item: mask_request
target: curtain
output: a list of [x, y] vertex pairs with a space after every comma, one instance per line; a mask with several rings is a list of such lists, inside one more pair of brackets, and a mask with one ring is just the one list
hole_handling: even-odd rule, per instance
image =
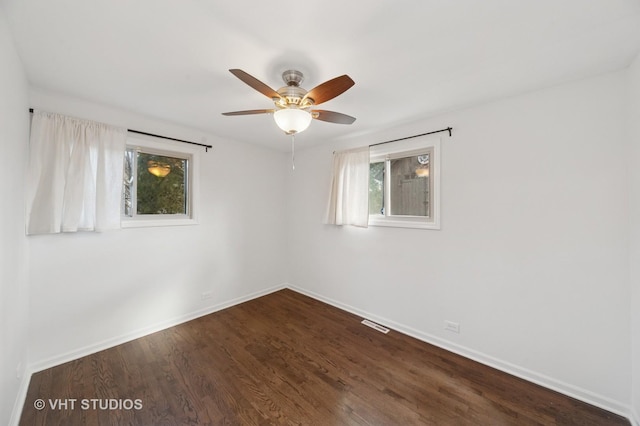
[[126, 143], [126, 130], [99, 123], [34, 110], [32, 119], [28, 176], [27, 222], [27, 234], [40, 234], [83, 231], [102, 231], [120, 227], [120, 214], [124, 152]]
[[369, 146], [361, 148], [334, 153], [333, 162], [333, 172], [326, 223], [338, 225], [351, 225], [361, 227], [368, 227], [369, 214], [368, 209], [369, 175]]

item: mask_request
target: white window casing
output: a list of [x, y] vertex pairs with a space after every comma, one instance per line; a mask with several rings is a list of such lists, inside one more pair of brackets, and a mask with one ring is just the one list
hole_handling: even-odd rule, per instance
[[[197, 224], [197, 219], [199, 192], [199, 149], [195, 147], [180, 145], [150, 137], [130, 134], [127, 139], [127, 150], [133, 150], [138, 152], [185, 159], [187, 160], [186, 181], [186, 214], [138, 214], [137, 210], [135, 189], [132, 194], [133, 202], [132, 215], [122, 214], [121, 222], [123, 228], [166, 226], [192, 225]], [[134, 180], [138, 177], [134, 171]]]
[[[405, 140], [370, 146], [370, 163], [384, 162], [387, 179], [384, 179], [384, 214], [369, 212], [369, 226], [381, 226], [440, 230], [440, 183], [441, 175], [440, 152], [440, 136], [428, 135]], [[429, 153], [429, 216], [394, 215], [390, 208], [391, 192], [395, 189], [391, 188], [390, 160], [426, 154]]]

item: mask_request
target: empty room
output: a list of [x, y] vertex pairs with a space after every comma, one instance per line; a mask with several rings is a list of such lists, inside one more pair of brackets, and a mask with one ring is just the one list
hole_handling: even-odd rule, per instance
[[478, 0], [284, 2], [189, 0], [88, 1], [0, 0], [0, 378], [0, 425], [306, 424], [311, 425], [640, 425], [640, 0]]

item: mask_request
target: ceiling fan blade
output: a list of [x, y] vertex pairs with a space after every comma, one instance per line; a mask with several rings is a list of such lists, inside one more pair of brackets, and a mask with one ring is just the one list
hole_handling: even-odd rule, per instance
[[281, 95], [279, 94], [273, 89], [249, 74], [239, 69], [230, 69], [229, 71], [238, 78], [245, 83], [254, 89], [268, 97], [272, 99], [275, 98], [280, 99]]
[[312, 89], [306, 94], [302, 100], [303, 103], [306, 98], [313, 99], [314, 105], [318, 105], [331, 99], [343, 93], [356, 83], [347, 75], [343, 75], [327, 81]]
[[262, 114], [266, 114], [275, 112], [275, 110], [273, 109], [260, 109], [258, 110], [250, 110], [240, 111], [228, 112], [222, 113], [222, 115], [229, 116], [243, 115]]
[[348, 115], [336, 112], [323, 110], [312, 110], [312, 117], [315, 119], [328, 122], [340, 124], [351, 124], [357, 119]]

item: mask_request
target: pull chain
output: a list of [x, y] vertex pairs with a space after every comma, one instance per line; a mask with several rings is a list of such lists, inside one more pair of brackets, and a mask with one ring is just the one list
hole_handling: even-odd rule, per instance
[[295, 170], [295, 134], [292, 134], [291, 137], [291, 153], [292, 170]]

